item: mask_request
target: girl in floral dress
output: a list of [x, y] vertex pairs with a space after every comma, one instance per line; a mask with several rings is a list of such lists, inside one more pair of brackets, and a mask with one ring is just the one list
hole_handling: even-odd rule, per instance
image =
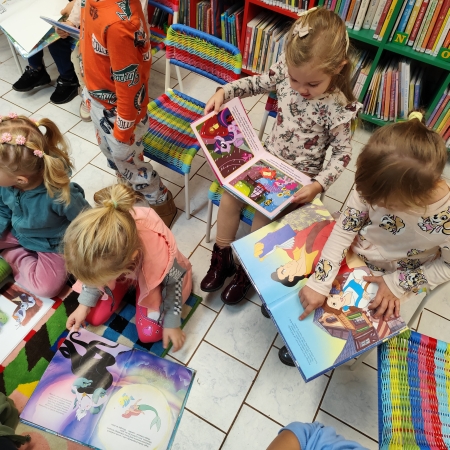
[[[292, 206], [286, 209], [283, 214], [293, 210], [300, 204], [310, 202], [318, 194], [327, 190], [343, 172], [350, 160], [351, 152], [352, 123], [362, 105], [357, 103], [351, 88], [351, 68], [349, 56], [349, 40], [345, 25], [340, 17], [330, 10], [313, 8], [302, 15], [293, 25], [288, 35], [285, 52], [266, 74], [241, 79], [219, 88], [215, 94], [206, 104], [205, 112], [218, 111], [223, 103], [235, 97], [243, 98], [276, 90], [278, 101], [277, 121], [264, 145], [269, 152], [311, 177], [313, 181], [292, 196]], [[224, 191], [221, 200], [218, 214], [216, 243], [213, 250], [210, 268], [201, 283], [201, 289], [206, 292], [216, 291], [222, 287], [227, 277], [235, 274], [234, 278], [221, 294], [222, 301], [227, 304], [237, 304], [243, 299], [251, 284], [241, 266], [236, 270], [230, 245], [234, 241], [244, 203]], [[271, 221], [256, 211], [251, 230], [255, 231]], [[323, 167], [328, 146], [333, 147], [330, 161]]]

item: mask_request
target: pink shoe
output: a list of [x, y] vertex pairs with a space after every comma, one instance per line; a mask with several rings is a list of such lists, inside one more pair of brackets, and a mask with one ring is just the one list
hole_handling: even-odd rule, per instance
[[[136, 325], [138, 336], [141, 342], [146, 343], [153, 343], [162, 340], [163, 336], [163, 327], [157, 322], [147, 317], [147, 308], [140, 306], [136, 303]], [[136, 288], [136, 302], [139, 296], [139, 285]]]
[[[122, 300], [129, 288], [129, 282], [120, 282], [122, 283], [117, 283], [112, 292], [114, 299], [104, 292], [103, 296], [99, 300], [94, 308], [92, 308], [86, 319], [88, 323], [94, 326], [98, 326], [104, 324], [120, 306]], [[73, 291], [80, 293], [81, 291], [81, 283], [78, 282], [73, 285]]]

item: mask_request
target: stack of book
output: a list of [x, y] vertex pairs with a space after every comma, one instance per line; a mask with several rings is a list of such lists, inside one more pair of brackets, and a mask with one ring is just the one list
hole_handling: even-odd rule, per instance
[[368, 50], [363, 50], [356, 58], [353, 62], [353, 67], [351, 83], [354, 94], [356, 98], [359, 98], [363, 87], [365, 83], [371, 67], [373, 60]]
[[424, 68], [412, 69], [410, 61], [393, 59], [378, 66], [375, 71], [367, 92], [363, 100], [363, 112], [384, 121], [394, 121], [398, 119], [407, 119], [409, 111], [419, 108], [423, 82], [424, 72]]
[[212, 17], [211, 2], [207, 0], [197, 2], [196, 9], [196, 29], [208, 33], [212, 33]]
[[222, 39], [240, 48], [241, 48], [241, 36], [244, 8], [242, 3], [238, 3], [227, 9], [221, 14], [221, 33]]
[[178, 22], [178, 23], [190, 26], [190, 0], [179, 0]]
[[317, 0], [262, 0], [264, 3], [275, 6], [295, 12], [301, 12], [309, 9], [317, 5]]
[[279, 15], [275, 15], [270, 12], [263, 11], [247, 24], [243, 53], [243, 63], [242, 67], [254, 73], [263, 73], [268, 71], [272, 64], [276, 62], [283, 51], [287, 35], [293, 21]]
[[440, 99], [438, 103], [430, 115], [426, 125], [430, 127], [440, 134], [446, 142], [446, 146], [450, 149], [450, 86], [444, 92]]
[[167, 28], [169, 18], [169, 14], [161, 9], [157, 8], [155, 8], [152, 16], [150, 20], [150, 27], [153, 28], [157, 28], [165, 31], [166, 26]]

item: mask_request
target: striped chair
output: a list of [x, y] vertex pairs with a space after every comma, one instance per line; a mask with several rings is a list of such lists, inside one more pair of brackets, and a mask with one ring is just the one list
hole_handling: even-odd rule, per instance
[[[221, 197], [223, 192], [223, 189], [217, 181], [214, 181], [211, 185], [208, 192], [208, 209], [207, 218], [206, 235], [205, 240], [208, 244], [210, 241], [210, 235], [212, 216], [212, 210], [213, 204], [219, 207]], [[253, 207], [246, 205], [241, 212], [241, 220], [245, 223], [251, 226], [254, 217], [255, 211]]]
[[[148, 131], [144, 138], [144, 154], [151, 159], [183, 175], [185, 179], [186, 217], [190, 219], [190, 204], [188, 186], [191, 163], [200, 146], [190, 127], [190, 123], [202, 116], [205, 104], [175, 90], [167, 89], [166, 93], [149, 103], [148, 108], [150, 118]], [[242, 57], [238, 49], [232, 45], [210, 35], [183, 25], [175, 24], [168, 28], [166, 43], [166, 57], [170, 63], [195, 72], [217, 82], [222, 85], [239, 78], [241, 70]]]
[[397, 449], [450, 449], [450, 344], [443, 342], [413, 331], [407, 331], [383, 344], [378, 349], [379, 432], [379, 446], [380, 450]]
[[[148, 0], [149, 5], [160, 9], [173, 16], [172, 24], [177, 24], [178, 20], [179, 0]], [[150, 35], [150, 40], [152, 51], [152, 55], [154, 55], [165, 48], [165, 43], [164, 43], [166, 36], [154, 30], [151, 30]], [[170, 77], [170, 68], [168, 60], [166, 60], [165, 79], [165, 90], [169, 89]], [[180, 91], [183, 92], [183, 87], [181, 74], [178, 65], [176, 68], [177, 77]]]

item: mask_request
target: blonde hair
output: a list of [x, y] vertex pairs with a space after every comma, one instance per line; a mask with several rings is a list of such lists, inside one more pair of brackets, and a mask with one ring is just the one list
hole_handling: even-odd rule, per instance
[[371, 205], [382, 204], [386, 205], [388, 201], [394, 199], [407, 207], [422, 207], [426, 206], [431, 193], [436, 187], [442, 175], [448, 156], [444, 141], [436, 132], [427, 128], [418, 117], [413, 115], [413, 119], [403, 122], [384, 126], [375, 131], [357, 159], [357, 168], [355, 177], [356, 189], [363, 198]]
[[68, 272], [71, 273], [85, 284], [91, 286], [102, 286], [122, 276], [134, 272], [141, 257], [141, 245], [135, 221], [132, 215], [131, 210], [140, 196], [130, 187], [124, 184], [118, 184], [100, 191], [96, 196], [96, 204], [94, 208], [84, 211], [73, 220], [67, 229], [63, 240], [65, 261]]
[[[0, 135], [11, 134], [11, 139], [7, 142], [0, 142], [0, 168], [13, 174], [22, 175], [42, 175], [49, 197], [57, 196], [57, 200], [67, 205], [70, 203], [70, 173], [73, 168], [69, 155], [67, 145], [61, 133], [54, 122], [49, 119], [41, 119], [37, 124], [25, 116], [10, 115], [12, 117], [1, 117], [0, 126]], [[24, 137], [26, 142], [22, 145], [15, 143], [18, 136]], [[44, 127], [46, 131], [45, 136], [40, 130], [38, 126]]]
[[[288, 34], [285, 51], [286, 57], [286, 62], [289, 66], [298, 67], [306, 63], [313, 62], [317, 64], [317, 68], [332, 77], [329, 90], [338, 89], [344, 94], [349, 103], [356, 101], [351, 84], [351, 59], [349, 55], [352, 50], [349, 46], [348, 35], [344, 21], [334, 12], [323, 8], [319, 8], [302, 16], [293, 24]], [[307, 34], [300, 36], [298, 32], [299, 28], [306, 28]], [[340, 67], [344, 64], [337, 74], [335, 69]]]

